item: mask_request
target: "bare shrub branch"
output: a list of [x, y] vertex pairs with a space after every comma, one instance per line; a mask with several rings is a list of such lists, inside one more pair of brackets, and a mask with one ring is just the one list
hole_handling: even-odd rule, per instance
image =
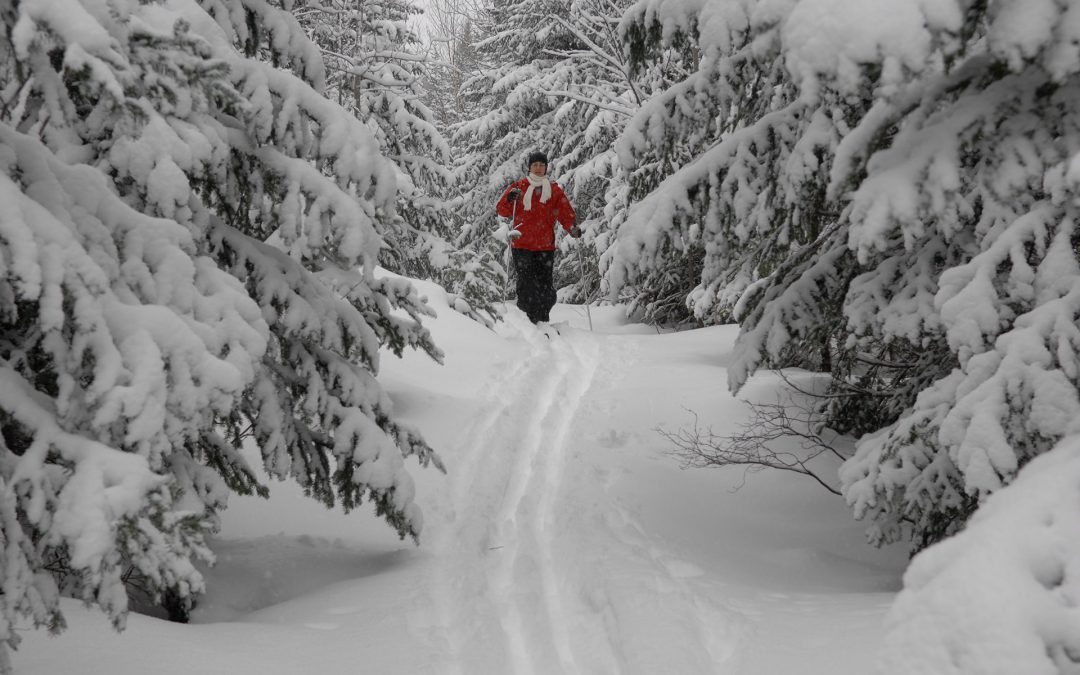
[[[810, 464], [821, 455], [831, 454], [842, 460], [848, 458], [833, 445], [838, 436], [823, 428], [818, 415], [810, 403], [780, 398], [774, 403], [747, 403], [751, 410], [751, 415], [736, 434], [723, 436], [714, 434], [711, 428], [702, 429], [697, 414], [689, 410], [694, 417], [693, 427], [684, 427], [674, 433], [661, 429], [656, 430], [675, 446], [669, 453], [681, 460], [683, 468], [742, 466], [747, 473], [768, 469], [789, 471], [810, 477], [831, 493], [841, 495], [840, 491], [811, 468]], [[776, 450], [773, 443], [785, 439], [798, 439], [798, 452]]]

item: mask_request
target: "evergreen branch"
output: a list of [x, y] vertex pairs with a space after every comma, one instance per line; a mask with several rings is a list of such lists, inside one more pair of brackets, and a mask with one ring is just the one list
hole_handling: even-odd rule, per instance
[[875, 391], [859, 387], [845, 380], [834, 380], [835, 384], [845, 390], [845, 393], [822, 393], [809, 391], [799, 386], [793, 381], [782, 371], [778, 369], [777, 373], [785, 383], [796, 392], [803, 395], [820, 399], [838, 399], [849, 398], [854, 395], [889, 398], [895, 395], [895, 392], [883, 392]]
[[[23, 93], [31, 84], [33, 78], [26, 78], [21, 80], [18, 87], [12, 89], [11, 96], [4, 100], [0, 106], [0, 121], [5, 121], [9, 123], [13, 126], [17, 126], [18, 120], [7, 120], [8, 115], [10, 114], [14, 106], [14, 102], [20, 99]], [[21, 70], [20, 64], [16, 64], [17, 68]]]
[[379, 50], [367, 52], [362, 52], [355, 56], [346, 55], [326, 48], [321, 49], [324, 55], [328, 55], [345, 61], [353, 65], [370, 63], [374, 61], [386, 60], [406, 62], [423, 64], [427, 64], [428, 60], [424, 55], [390, 50]]
[[573, 34], [580, 40], [589, 47], [590, 51], [598, 57], [618, 67], [623, 65], [619, 60], [612, 56], [605, 50], [594, 42], [590, 37], [586, 35], [575, 26], [572, 25], [559, 16], [553, 14], [548, 17], [562, 26]]
[[[595, 62], [588, 58], [590, 53], [577, 50], [575, 51], [568, 51], [545, 49], [543, 53], [561, 58], [561, 59], [568, 60], [578, 59], [584, 61], [597, 68], [612, 75], [618, 80], [631, 80], [623, 69], [605, 62]], [[628, 88], [635, 95], [635, 99], [640, 103], [640, 98], [637, 94], [636, 85]]]
[[635, 111], [624, 107], [617, 107], [611, 104], [588, 98], [570, 91], [562, 90], [548, 90], [533, 87], [529, 86], [542, 94], [549, 96], [568, 98], [574, 100], [627, 117], [632, 117]]
[[[551, 18], [570, 31], [590, 48], [593, 54], [609, 64], [612, 72], [617, 73], [625, 82], [629, 90], [633, 95], [637, 104], [641, 104], [642, 98], [637, 88], [637, 84], [631, 76], [629, 66], [623, 59], [613, 56], [597, 44], [590, 38], [560, 17], [552, 14]], [[611, 44], [619, 44], [618, 40], [613, 40]]]
[[914, 368], [918, 367], [920, 364], [913, 362], [894, 362], [888, 361], [862, 353], [856, 352], [853, 356], [854, 359], [864, 364], [891, 369], [900, 370]]
[[369, 74], [370, 68], [366, 69], [356, 68], [343, 68], [327, 63], [325, 67], [329, 70], [354, 76], [366, 81], [391, 89], [395, 89], [412, 87], [416, 82], [416, 78], [414, 77], [408, 80], [385, 80]]

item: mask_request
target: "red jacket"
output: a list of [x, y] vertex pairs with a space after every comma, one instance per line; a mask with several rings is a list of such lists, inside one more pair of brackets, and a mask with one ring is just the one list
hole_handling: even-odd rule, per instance
[[[531, 209], [526, 211], [524, 205], [524, 196], [529, 186], [528, 178], [523, 178], [507, 188], [499, 200], [496, 209], [499, 216], [506, 217], [514, 216], [513, 226], [523, 234], [511, 244], [515, 248], [536, 251], [555, 251], [555, 225], [557, 220], [568, 233], [576, 223], [576, 214], [564, 192], [557, 183], [551, 181], [551, 198], [546, 204], [540, 202], [541, 188], [535, 188], [532, 197]], [[514, 203], [507, 200], [507, 195], [513, 187], [519, 189], [521, 193], [516, 200], [516, 210]]]

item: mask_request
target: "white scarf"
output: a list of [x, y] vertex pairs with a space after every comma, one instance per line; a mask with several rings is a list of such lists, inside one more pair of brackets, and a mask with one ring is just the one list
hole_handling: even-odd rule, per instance
[[530, 173], [526, 177], [530, 184], [524, 195], [524, 207], [525, 211], [531, 210], [532, 204], [532, 196], [536, 187], [542, 187], [540, 201], [542, 204], [546, 204], [551, 198], [552, 193], [550, 180], [546, 177], [538, 177]]

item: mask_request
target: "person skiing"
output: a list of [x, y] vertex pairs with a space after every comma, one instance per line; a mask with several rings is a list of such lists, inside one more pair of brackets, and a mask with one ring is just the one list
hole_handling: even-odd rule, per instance
[[549, 314], [556, 301], [556, 293], [553, 283], [553, 272], [555, 247], [555, 226], [557, 221], [574, 239], [582, 235], [576, 223], [576, 213], [562, 188], [547, 177], [547, 155], [542, 152], [533, 152], [527, 157], [528, 176], [508, 186], [497, 204], [496, 211], [500, 217], [514, 217], [511, 231], [513, 264], [516, 274], [517, 305], [534, 324], [549, 321]]

